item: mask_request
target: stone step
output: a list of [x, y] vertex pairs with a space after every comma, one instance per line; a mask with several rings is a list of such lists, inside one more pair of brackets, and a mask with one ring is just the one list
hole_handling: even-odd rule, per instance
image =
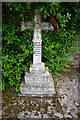
[[41, 96], [39, 95], [48, 96], [53, 96], [55, 93], [54, 84], [50, 82], [49, 84], [46, 84], [43, 86], [38, 85], [40, 86], [31, 86], [27, 84], [23, 83], [21, 83], [20, 90], [22, 91], [20, 91], [22, 95], [22, 96], [27, 95], [31, 96], [29, 95], [34, 96], [39, 96], [37, 95]]

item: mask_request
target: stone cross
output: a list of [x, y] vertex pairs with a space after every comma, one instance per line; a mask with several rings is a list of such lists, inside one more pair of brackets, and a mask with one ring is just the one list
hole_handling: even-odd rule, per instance
[[[34, 53], [33, 56], [33, 64], [30, 68], [30, 72], [33, 71], [44, 70], [44, 66], [41, 60], [42, 60], [41, 56], [42, 50], [42, 46], [41, 48], [42, 44], [41, 31], [42, 30], [49, 30], [54, 31], [54, 28], [51, 23], [47, 22], [42, 22], [41, 19], [40, 11], [39, 10], [35, 10], [35, 14], [34, 19], [35, 27], [33, 27], [34, 31], [33, 38], [34, 47], [33, 48]], [[27, 29], [25, 28], [32, 28], [33, 24], [32, 21], [28, 22], [26, 22], [22, 21], [21, 26], [21, 30], [23, 31]], [[36, 65], [37, 63], [37, 67]]]
[[35, 26], [33, 27], [33, 23], [31, 22], [26, 22], [22, 21], [21, 28], [22, 31], [26, 29], [26, 27], [30, 28], [34, 27], [32, 28], [34, 29], [33, 40], [34, 45], [33, 50], [34, 51], [33, 58], [33, 64], [31, 64], [30, 68], [30, 72], [28, 72], [30, 73], [26, 72], [24, 78], [25, 76], [25, 82], [22, 82], [20, 86], [20, 91], [21, 95], [37, 96], [41, 97], [42, 96], [53, 96], [55, 93], [54, 83], [51, 75], [49, 72], [48, 67], [45, 67], [45, 65], [41, 60], [42, 45], [41, 30], [49, 30], [53, 31], [54, 29], [51, 23], [47, 22], [42, 22], [41, 19], [40, 11], [39, 10], [35, 10], [35, 14], [34, 18]]

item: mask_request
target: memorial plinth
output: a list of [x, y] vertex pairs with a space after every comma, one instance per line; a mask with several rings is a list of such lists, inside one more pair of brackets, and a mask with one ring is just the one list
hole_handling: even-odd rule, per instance
[[[34, 51], [33, 58], [33, 65], [32, 63], [30, 67], [30, 71], [28, 74], [26, 71], [25, 76], [25, 78], [24, 76], [25, 81], [21, 83], [20, 87], [20, 91], [21, 95], [37, 96], [41, 97], [42, 96], [53, 96], [55, 93], [54, 82], [51, 75], [48, 70], [48, 67], [45, 67], [45, 65], [42, 61], [41, 63], [42, 57], [41, 58], [42, 48], [42, 43], [41, 34], [41, 30], [54, 30], [52, 25], [51, 24], [47, 22], [48, 23], [44, 22], [42, 24], [41, 20], [41, 16], [39, 10], [35, 10], [35, 14], [34, 18], [35, 26], [33, 29], [34, 29], [33, 40], [34, 45], [33, 50]], [[31, 25], [31, 21], [29, 26], [29, 21], [28, 23], [24, 23], [23, 21], [22, 26], [22, 30], [24, 30], [27, 26], [28, 27], [30, 28]], [[26, 26], [25, 28], [25, 24]]]
[[26, 73], [25, 76], [25, 82], [21, 83], [20, 90], [22, 91], [20, 91], [23, 95], [34, 96], [40, 96], [38, 97], [47, 96], [53, 96], [55, 93], [54, 85], [52, 77], [48, 70], [47, 71], [45, 67], [45, 72], [40, 71], [33, 73]]

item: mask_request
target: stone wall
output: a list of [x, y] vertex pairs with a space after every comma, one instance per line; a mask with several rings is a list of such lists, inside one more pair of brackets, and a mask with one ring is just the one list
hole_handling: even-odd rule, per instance
[[[71, 59], [74, 61], [71, 63], [69, 63], [71, 69], [74, 68], [80, 68], [80, 52], [79, 54], [75, 53], [72, 54], [73, 57]], [[80, 46], [79, 48], [79, 53], [80, 51]]]

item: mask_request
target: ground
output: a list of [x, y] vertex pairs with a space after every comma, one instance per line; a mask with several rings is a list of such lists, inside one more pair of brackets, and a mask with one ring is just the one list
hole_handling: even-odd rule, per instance
[[7, 88], [6, 91], [3, 92], [2, 97], [2, 120], [8, 119], [9, 117], [9, 120], [14, 120], [15, 117], [17, 119], [15, 120], [22, 118], [77, 118], [78, 120], [79, 116], [79, 97], [79, 92], [78, 94], [79, 88], [80, 74], [79, 69], [72, 69], [71, 72], [67, 72], [67, 73], [64, 72], [62, 77], [59, 77], [55, 76], [53, 80], [54, 80], [55, 84], [56, 93], [53, 98], [49, 98], [43, 97], [45, 98], [33, 97], [34, 98], [28, 97], [22, 97], [17, 95], [14, 88]]

